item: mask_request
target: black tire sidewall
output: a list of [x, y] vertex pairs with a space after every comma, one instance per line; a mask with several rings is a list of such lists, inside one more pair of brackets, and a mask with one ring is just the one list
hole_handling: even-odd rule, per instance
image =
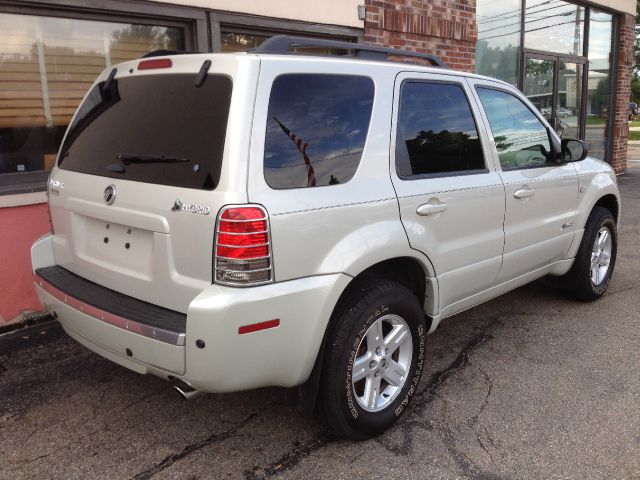
[[[586, 282], [590, 288], [594, 296], [599, 297], [603, 295], [607, 288], [611, 280], [615, 265], [617, 253], [617, 231], [615, 221], [612, 215], [607, 212], [602, 212], [594, 218], [594, 222], [590, 226], [588, 233], [588, 240], [585, 246], [585, 251], [581, 260], [586, 263], [583, 267], [586, 271]], [[604, 280], [598, 285], [594, 284], [591, 278], [591, 253], [599, 231], [603, 227], [607, 227], [611, 236], [612, 244], [611, 258], [608, 270]]]
[[[607, 209], [596, 207], [588, 219], [579, 251], [574, 264], [567, 278], [569, 280], [568, 291], [574, 298], [584, 301], [592, 301], [598, 299], [604, 294], [608, 287], [612, 277], [616, 261], [618, 240], [616, 222], [613, 216]], [[604, 226], [608, 227], [612, 240], [612, 250], [610, 264], [605, 279], [599, 285], [595, 285], [591, 279], [591, 256], [593, 247], [599, 231]]]
[[[339, 358], [335, 365], [344, 367], [333, 373], [338, 386], [335, 390], [337, 413], [354, 433], [351, 437], [367, 438], [379, 434], [395, 423], [405, 410], [416, 391], [424, 368], [426, 328], [422, 311], [414, 296], [405, 288], [399, 285], [387, 289], [372, 302], [360, 311], [351, 309], [352, 328], [347, 338], [347, 343], [338, 354]], [[411, 365], [407, 379], [400, 392], [388, 407], [378, 412], [369, 412], [361, 408], [356, 399], [352, 386], [352, 369], [356, 356], [358, 347], [369, 327], [381, 317], [389, 314], [395, 314], [402, 318], [408, 325], [412, 336], [413, 348]]]

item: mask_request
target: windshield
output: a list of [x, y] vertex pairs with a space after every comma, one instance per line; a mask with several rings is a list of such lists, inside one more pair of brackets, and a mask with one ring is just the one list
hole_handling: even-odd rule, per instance
[[69, 129], [61, 149], [58, 164], [60, 168], [83, 173], [150, 183], [208, 190], [213, 190], [219, 181], [232, 87], [231, 78], [221, 75], [209, 75], [201, 87], [194, 86], [195, 74], [180, 74], [146, 75], [103, 82], [94, 86], [81, 106]]

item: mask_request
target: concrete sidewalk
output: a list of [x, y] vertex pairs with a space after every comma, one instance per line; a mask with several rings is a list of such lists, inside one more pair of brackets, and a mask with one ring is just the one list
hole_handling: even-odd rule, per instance
[[627, 149], [627, 156], [628, 168], [632, 168], [637, 167], [640, 163], [640, 140], [638, 141], [629, 141]]

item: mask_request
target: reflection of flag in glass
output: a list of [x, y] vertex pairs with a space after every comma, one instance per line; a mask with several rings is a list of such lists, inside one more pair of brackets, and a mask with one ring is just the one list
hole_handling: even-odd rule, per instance
[[306, 151], [308, 144], [294, 133], [291, 131], [274, 116], [274, 120], [278, 123], [284, 132], [294, 143], [297, 147], [299, 151], [303, 154], [305, 164], [307, 168], [307, 180], [308, 178], [307, 186], [312, 187], [316, 186], [316, 180], [314, 170], [309, 158], [306, 153]]

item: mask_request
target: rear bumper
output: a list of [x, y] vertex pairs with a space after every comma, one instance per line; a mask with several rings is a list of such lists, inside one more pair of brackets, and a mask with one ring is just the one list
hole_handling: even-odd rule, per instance
[[[81, 295], [71, 295], [62, 284], [55, 285], [37, 273], [38, 269], [55, 265], [55, 258], [47, 258], [52, 237], [45, 237], [32, 246], [36, 289], [45, 309], [55, 313], [69, 335], [97, 353], [117, 363], [140, 373], [151, 373], [165, 378], [172, 376], [180, 378], [196, 389], [209, 392], [229, 392], [267, 386], [293, 386], [301, 384], [308, 378], [318, 353], [327, 324], [337, 300], [351, 278], [343, 274], [323, 275], [250, 288], [239, 288], [211, 285], [192, 301], [187, 311], [184, 331], [173, 330], [128, 317], [124, 310], [114, 313], [114, 309], [90, 302]], [[279, 319], [278, 327], [242, 334], [241, 327]], [[93, 283], [96, 288], [113, 292]]]

